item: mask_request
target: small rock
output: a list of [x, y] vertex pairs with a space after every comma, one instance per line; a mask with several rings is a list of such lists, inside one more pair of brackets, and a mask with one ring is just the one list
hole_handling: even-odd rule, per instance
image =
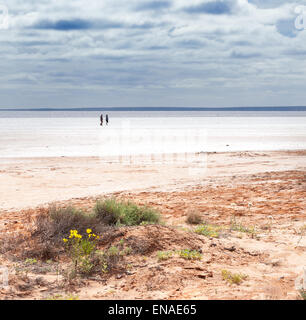
[[245, 252], [252, 256], [256, 256], [260, 255], [260, 253], [256, 251], [248, 251], [250, 252]]
[[45, 284], [45, 279], [44, 281], [43, 277], [37, 277], [35, 280], [36, 284], [39, 285], [40, 285], [40, 286]]
[[234, 245], [229, 247], [224, 247], [224, 250], [227, 250], [232, 252], [236, 250], [235, 246]]
[[135, 274], [135, 272], [127, 271], [126, 272], [127, 275], [131, 275]]
[[20, 291], [26, 291], [30, 289], [31, 287], [31, 285], [30, 284], [22, 283], [17, 285], [17, 289]]
[[281, 261], [277, 259], [275, 259], [271, 261], [271, 264], [273, 267], [278, 266], [281, 264]]

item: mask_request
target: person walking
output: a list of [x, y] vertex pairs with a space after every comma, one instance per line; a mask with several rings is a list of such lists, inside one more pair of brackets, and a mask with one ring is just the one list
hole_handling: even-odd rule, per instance
[[103, 114], [101, 114], [100, 117], [100, 126], [103, 126]]
[[108, 119], [108, 114], [106, 114], [106, 125], [108, 125], [109, 117]]

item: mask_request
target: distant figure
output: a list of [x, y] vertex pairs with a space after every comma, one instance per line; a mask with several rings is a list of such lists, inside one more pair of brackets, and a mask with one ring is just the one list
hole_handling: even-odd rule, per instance
[[103, 126], [103, 114], [101, 114], [100, 117], [100, 126]]
[[106, 125], [108, 125], [108, 120], [109, 122], [108, 115], [108, 114], [106, 114]]

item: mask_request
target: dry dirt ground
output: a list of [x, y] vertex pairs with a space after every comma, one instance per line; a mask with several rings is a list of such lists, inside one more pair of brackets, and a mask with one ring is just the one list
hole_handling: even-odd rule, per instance
[[[302, 299], [295, 285], [296, 278], [303, 274], [306, 262], [306, 170], [300, 167], [295, 170], [270, 170], [254, 173], [247, 173], [245, 169], [241, 171], [235, 170], [235, 174], [220, 175], [206, 179], [204, 184], [200, 182], [162, 190], [149, 189], [142, 191], [128, 191], [114, 192], [103, 196], [132, 200], [141, 205], [146, 204], [159, 210], [162, 215], [163, 224], [116, 228], [106, 242], [100, 244], [101, 248], [111, 245], [117, 245], [121, 239], [131, 248], [131, 254], [125, 257], [125, 269], [113, 274], [104, 274], [85, 279], [80, 279], [73, 285], [64, 285], [60, 269], [68, 266], [66, 257], [60, 257], [58, 261], [21, 261], [18, 256], [5, 253], [0, 255], [0, 265], [8, 267], [9, 285], [0, 289], [0, 299], [46, 299], [50, 298], [63, 299], [69, 298], [88, 299]], [[0, 219], [0, 236], [3, 240], [10, 235], [25, 232], [34, 226], [36, 215], [46, 210], [46, 205], [30, 209], [2, 212]], [[193, 232], [199, 225], [190, 225], [185, 221], [189, 213], [196, 213], [200, 215], [204, 223], [219, 226], [219, 237], [209, 237]], [[90, 210], [98, 197], [85, 197], [56, 202], [61, 206], [72, 205]], [[198, 250], [201, 254], [201, 260], [186, 260], [174, 252], [182, 249]], [[222, 275], [222, 270], [245, 275], [240, 284], [229, 283]], [[172, 256], [165, 260], [158, 260], [159, 251], [173, 252]], [[305, 160], [306, 152], [301, 151], [294, 155]], [[253, 163], [256, 167], [256, 156], [253, 155]]]

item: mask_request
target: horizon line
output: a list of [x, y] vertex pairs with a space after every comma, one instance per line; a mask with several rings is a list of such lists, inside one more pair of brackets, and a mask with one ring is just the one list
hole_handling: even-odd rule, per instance
[[0, 111], [306, 111], [306, 106], [278, 106], [260, 107], [255, 107], [70, 107], [52, 107], [34, 108], [36, 107], [28, 108], [1, 108], [0, 106]]

